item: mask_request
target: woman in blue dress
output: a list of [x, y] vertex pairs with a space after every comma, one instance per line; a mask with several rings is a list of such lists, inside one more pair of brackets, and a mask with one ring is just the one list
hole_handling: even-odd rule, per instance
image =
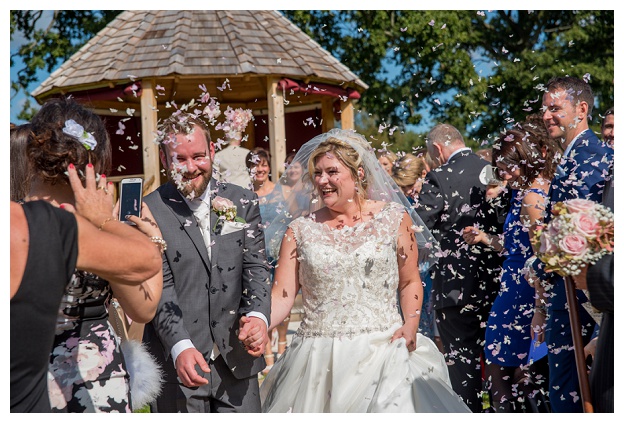
[[[254, 191], [258, 196], [259, 207], [262, 220], [265, 227], [277, 217], [281, 209], [285, 207], [285, 199], [282, 190], [282, 185], [272, 182], [270, 178], [271, 172], [269, 152], [261, 147], [257, 147], [248, 153], [246, 160], [246, 164], [251, 176]], [[273, 351], [273, 335], [270, 331], [269, 337], [264, 356], [267, 366], [262, 372], [263, 376], [267, 374], [273, 366], [275, 359], [275, 355]], [[285, 349], [287, 341], [288, 319], [282, 325], [278, 326], [277, 330], [279, 346]], [[274, 275], [275, 258], [271, 257], [267, 238], [265, 236], [265, 242], [267, 259], [271, 267], [271, 279]]]
[[506, 219], [502, 238], [488, 234], [476, 227], [471, 226], [464, 228], [463, 238], [469, 244], [482, 243], [498, 251], [505, 256], [500, 277], [500, 288], [491, 310], [487, 324], [484, 353], [486, 361], [486, 377], [491, 384], [490, 391], [492, 405], [497, 412], [508, 412], [519, 411], [526, 399], [535, 395], [535, 385], [525, 385], [530, 364], [546, 355], [546, 348], [532, 354], [533, 338], [540, 333], [533, 333], [532, 320], [535, 313], [535, 323], [541, 321], [538, 326], [542, 327], [546, 311], [535, 301], [535, 291], [521, 273], [526, 261], [533, 253], [530, 240], [533, 234], [534, 225], [543, 219], [549, 186], [556, 168], [555, 154], [560, 152], [554, 141], [549, 139], [541, 123], [524, 123], [501, 134], [493, 150], [492, 164], [496, 169], [498, 179], [506, 181], [508, 189], [512, 189], [511, 206]]

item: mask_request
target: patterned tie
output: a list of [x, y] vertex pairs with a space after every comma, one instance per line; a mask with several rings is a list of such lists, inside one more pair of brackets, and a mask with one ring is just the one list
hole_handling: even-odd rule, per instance
[[202, 234], [206, 247], [209, 259], [211, 259], [211, 247], [210, 249], [211, 241], [210, 216], [210, 206], [204, 201], [200, 199], [192, 200], [192, 206], [191, 208], [198, 222], [200, 230]]
[[[199, 227], [202, 234], [207, 251], [209, 260], [211, 260], [211, 239], [210, 216], [211, 209], [208, 203], [198, 198], [192, 201], [190, 207], [198, 222]], [[210, 358], [214, 361], [220, 354], [216, 341], [213, 345], [213, 349]]]

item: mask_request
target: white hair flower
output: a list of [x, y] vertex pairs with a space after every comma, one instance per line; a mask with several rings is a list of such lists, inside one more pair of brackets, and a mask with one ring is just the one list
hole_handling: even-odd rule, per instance
[[97, 146], [97, 142], [93, 135], [85, 130], [84, 127], [79, 124], [72, 119], [70, 119], [65, 122], [65, 127], [61, 130], [65, 133], [75, 138], [88, 150], [92, 150]]

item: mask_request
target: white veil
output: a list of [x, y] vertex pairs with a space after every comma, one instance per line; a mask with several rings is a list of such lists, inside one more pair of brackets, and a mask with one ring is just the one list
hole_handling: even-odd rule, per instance
[[[268, 256], [277, 258], [282, 239], [290, 222], [301, 216], [305, 216], [318, 210], [324, 206], [323, 201], [317, 194], [308, 171], [308, 162], [312, 153], [322, 142], [331, 137], [336, 138], [346, 143], [355, 149], [362, 159], [362, 166], [368, 183], [367, 192], [368, 199], [402, 204], [412, 219], [419, 251], [419, 265], [432, 264], [437, 260], [436, 253], [439, 249], [439, 245], [416, 212], [401, 190], [394, 181], [381, 166], [371, 146], [364, 137], [352, 130], [333, 129], [327, 132], [317, 136], [306, 143], [299, 149], [291, 163], [300, 163], [302, 167], [302, 174], [298, 181], [292, 186], [291, 194], [283, 205], [277, 208], [278, 215], [268, 225], [265, 230], [265, 237], [269, 246]], [[280, 179], [280, 183], [284, 183], [285, 176]]]

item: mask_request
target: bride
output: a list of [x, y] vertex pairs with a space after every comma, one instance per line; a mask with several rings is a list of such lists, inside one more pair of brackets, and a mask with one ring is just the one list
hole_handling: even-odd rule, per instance
[[[417, 332], [424, 290], [418, 272], [420, 249], [421, 263], [435, 256], [429, 251], [436, 244], [407, 201], [379, 164], [371, 148], [364, 138], [351, 131], [334, 129], [313, 139], [301, 148], [295, 160], [308, 167], [296, 189], [308, 195], [310, 207], [299, 217], [285, 213], [273, 220], [266, 233], [276, 247], [281, 243], [272, 294], [271, 329], [288, 317], [298, 291], [302, 292], [304, 315], [290, 346], [273, 367], [261, 386], [262, 412], [470, 412], [462, 400], [452, 391], [444, 358], [432, 341]], [[256, 340], [250, 337], [245, 342], [252, 345]], [[397, 291], [402, 315], [397, 306]]]

